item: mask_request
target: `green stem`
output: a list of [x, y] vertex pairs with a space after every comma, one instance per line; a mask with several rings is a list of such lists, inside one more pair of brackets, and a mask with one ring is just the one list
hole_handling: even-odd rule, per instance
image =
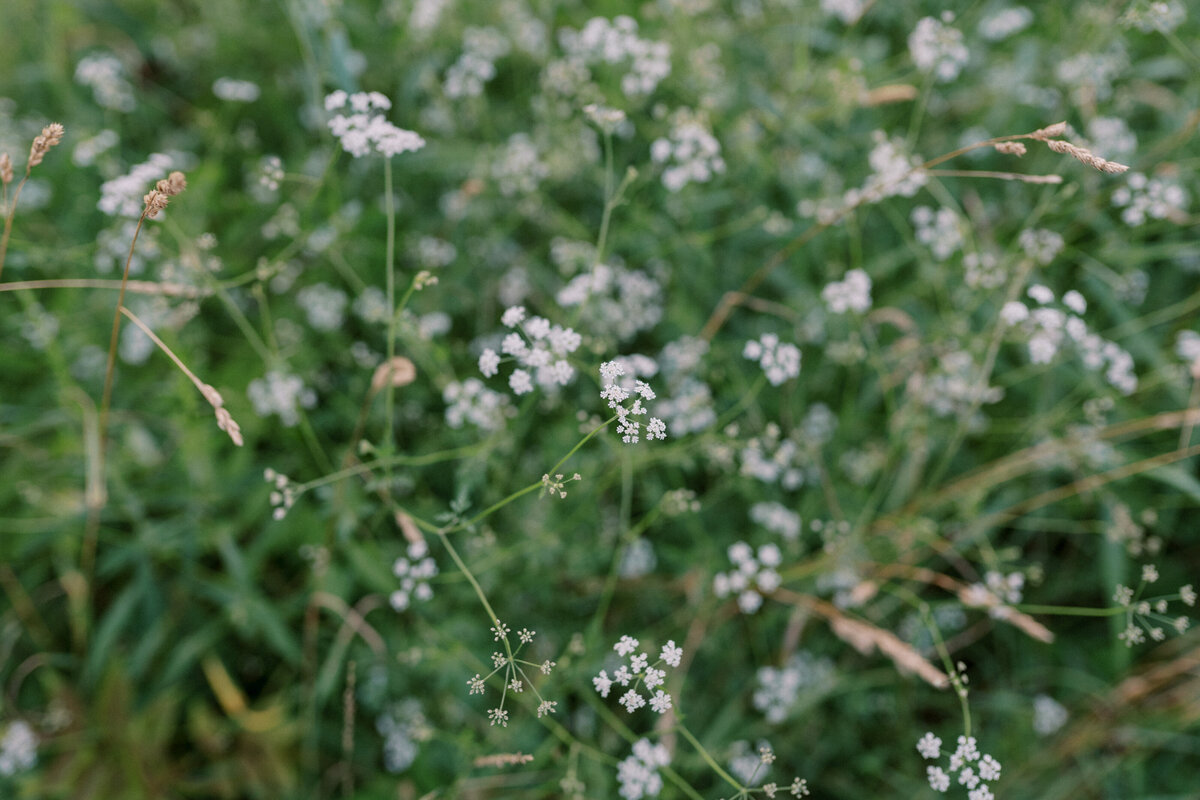
[[1100, 617], [1115, 616], [1128, 610], [1122, 606], [1116, 606], [1108, 608], [1097, 608], [1028, 604], [1021, 604], [1013, 607], [1017, 610], [1029, 614], [1036, 614], [1056, 616], [1089, 616]]
[[745, 794], [746, 788], [724, 770], [691, 732], [682, 721], [677, 724], [677, 729], [689, 742], [696, 750], [705, 762], [725, 781], [738, 791]]
[[[395, 214], [391, 162], [391, 158], [384, 158], [385, 202], [387, 221], [385, 266], [386, 294], [389, 315], [386, 346], [386, 363], [390, 370], [395, 354], [396, 317], [394, 260], [395, 238]], [[382, 450], [385, 455], [391, 455], [394, 448], [394, 388], [393, 381], [389, 379], [386, 386], [385, 403], [385, 436]], [[392, 475], [390, 465], [384, 465], [389, 490], [392, 484]]]

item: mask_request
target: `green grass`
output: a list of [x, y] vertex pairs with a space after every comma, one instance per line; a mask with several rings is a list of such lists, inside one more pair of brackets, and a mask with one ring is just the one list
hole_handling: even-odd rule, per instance
[[[1165, 34], [1125, 24], [1141, 4], [1031, 5], [1033, 24], [994, 42], [980, 32], [1002, 3], [955, 5], [969, 59], [955, 79], [939, 83], [917, 68], [907, 38], [935, 6], [877, 3], [849, 24], [807, 2], [452, 2], [426, 31], [404, 2], [15, 2], [0, 8], [0, 143], [20, 181], [31, 140], [50, 121], [67, 129], [20, 195], [0, 284], [0, 737], [26, 723], [38, 738], [36, 765], [0, 775], [4, 797], [618, 797], [617, 765], [643, 737], [670, 749], [661, 798], [718, 798], [801, 776], [815, 797], [933, 797], [915, 742], [930, 730], [950, 749], [966, 728], [1004, 767], [992, 789], [999, 798], [1196, 798], [1200, 734], [1195, 631], [1127, 648], [1113, 592], [1154, 563], [1161, 577], [1141, 595], [1169, 597], [1169, 617], [1195, 613], [1177, 599], [1200, 563], [1197, 386], [1176, 346], [1182, 332], [1200, 333], [1194, 136], [1200, 92], [1196, 14]], [[189, 186], [139, 237], [126, 303], [224, 403], [246, 440], [235, 447], [194, 385], [123, 317], [109, 424], [100, 425], [108, 340], [130, 231], [97, 207], [103, 185], [156, 154], [178, 170]], [[1107, 176], [1028, 138], [1021, 158], [981, 147], [936, 168], [1062, 176], [1058, 185], [936, 174], [912, 194], [847, 207], [843, 196], [871, 178], [875, 130], [924, 162], [986, 138], [1024, 134], [1065, 119], [1068, 138], [1132, 169]], [[1086, 297], [1086, 328], [1131, 356], [1138, 388], [1124, 394], [1068, 345], [1043, 365], [999, 310], [1037, 284]], [[633, 353], [657, 359], [650, 416], [699, 386], [710, 420], [693, 431], [626, 446], [600, 393], [600, 364]], [[582, 334], [570, 385], [513, 397], [508, 361], [489, 379], [477, 367], [482, 348], [498, 348], [510, 304]], [[670, 44], [670, 72], [644, 96], [622, 91], [629, 61], [567, 69], [561, 31], [622, 13], [638, 19], [637, 37]], [[669, 639], [684, 647], [681, 667], [666, 670], [673, 711], [629, 713], [592, 686], [622, 634], [637, 637], [653, 659]], [[419, 152], [352, 159], [329, 132], [323, 98], [335, 89], [384, 93], [387, 120], [426, 138]], [[718, 142], [724, 170], [670, 192], [653, 153], [686, 108]], [[713, 589], [734, 542], [779, 546], [781, 584], [752, 615]], [[504, 698], [508, 726], [488, 725], [504, 689], [498, 676], [472, 696], [467, 681], [491, 670], [495, 619], [538, 632], [518, 657], [557, 665]], [[558, 293], [601, 260], [658, 287], [644, 303], [563, 305]], [[1048, 644], [962, 600], [989, 570], [1024, 576], [1020, 608], [1054, 635]], [[497, 431], [450, 424], [446, 389], [471, 378], [508, 398], [513, 413]], [[453, 97], [446, 79], [483, 26], [508, 44], [478, 96]], [[432, 599], [395, 612], [393, 563], [421, 538], [437, 566]], [[813, 675], [776, 722], [753, 704], [760, 670], [799, 660]], [[1165, 217], [1127, 225], [1121, 204], [1137, 173], [1182, 188]], [[800, 375], [773, 386], [742, 348], [767, 333], [801, 350]], [[81, 59], [113, 55], [133, 105], [115, 110], [75, 77]], [[295, 376], [313, 396], [289, 418], [256, 410], [254, 386], [271, 373]], [[962, 246], [939, 260], [912, 221], [916, 206], [953, 211]], [[832, 314], [821, 291], [854, 269], [871, 276], [869, 312]], [[799, 485], [753, 478], [751, 448], [770, 457], [782, 443]], [[416, 379], [393, 389], [372, 390], [372, 374], [389, 352], [412, 361]], [[896, 666], [912, 658], [968, 680], [965, 700]], [[765, 741], [778, 760], [744, 787], [729, 762]], [[750, 512], [775, 502], [804, 521], [795, 540], [767, 530]], [[1045, 264], [1027, 256], [1019, 237], [1034, 228], [1060, 235], [1063, 247]], [[1066, 708], [1066, 724], [1046, 736], [1034, 733], [1034, 700], [1042, 694]], [[221, 76], [255, 82], [262, 94], [251, 104], [218, 99], [212, 85]], [[623, 110], [628, 122], [610, 137], [587, 120], [588, 102]], [[295, 503], [276, 521], [267, 468], [291, 479]], [[337, 324], [313, 324], [314, 298], [334, 291], [346, 300]], [[672, 368], [674, 347], [703, 333], [708, 350], [689, 366]], [[503, 165], [526, 133], [542, 169]], [[117, 143], [88, 162], [77, 147], [106, 129]], [[273, 191], [258, 181], [264, 158], [278, 156], [285, 175]], [[532, 762], [496, 767], [475, 759], [520, 751]], [[1131, 151], [1096, 127], [1098, 119], [1137, 138]], [[977, 281], [974, 258], [994, 258], [997, 281]], [[581, 475], [548, 497], [541, 477]], [[813, 215], [819, 207], [846, 212], [832, 225]], [[539, 719], [539, 697], [558, 705]]]

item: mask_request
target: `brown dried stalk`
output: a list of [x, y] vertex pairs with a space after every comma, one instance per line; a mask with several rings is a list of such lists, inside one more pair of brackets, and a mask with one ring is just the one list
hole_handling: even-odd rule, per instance
[[1005, 604], [985, 587], [981, 592], [979, 585], [971, 585], [930, 569], [897, 563], [882, 566], [873, 574], [876, 579], [900, 577], [939, 587], [958, 596], [959, 600], [967, 607], [987, 609], [993, 617], [1007, 622], [1033, 638], [1046, 643], [1053, 643], [1054, 635], [1048, 628], [1028, 615]]
[[16, 208], [21, 191], [30, 175], [32, 167], [41, 163], [50, 149], [60, 143], [64, 134], [64, 127], [58, 123], [51, 123], [43, 128], [41, 134], [34, 138], [24, 176], [16, 188], [10, 202], [8, 198], [8, 188], [14, 176], [11, 158], [7, 153], [0, 154], [0, 182], [3, 186], [3, 194], [6, 211], [3, 234], [0, 238], [0, 272], [2, 272]]
[[522, 765], [533, 761], [533, 756], [528, 754], [518, 753], [500, 753], [481, 756], [477, 757], [472, 764], [476, 767], [496, 767], [512, 765]]
[[226, 432], [236, 446], [242, 446], [244, 442], [240, 431], [240, 427], [224, 407], [223, 398], [215, 388], [199, 379], [182, 361], [139, 317], [123, 305], [119, 311], [126, 316], [150, 338], [176, 365], [193, 383], [214, 409], [219, 429]]
[[834, 605], [815, 597], [781, 589], [776, 591], [775, 597], [810, 609], [829, 621], [833, 633], [866, 656], [876, 649], [890, 658], [901, 673], [914, 673], [936, 688], [945, 689], [951, 685], [949, 677], [930, 663], [912, 646], [904, 642], [894, 634], [860, 619], [848, 616]]

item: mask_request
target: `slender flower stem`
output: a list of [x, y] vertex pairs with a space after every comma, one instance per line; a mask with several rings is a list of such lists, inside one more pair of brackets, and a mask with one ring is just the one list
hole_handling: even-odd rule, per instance
[[[499, 620], [477, 580], [455, 549], [446, 533], [438, 530], [438, 535], [447, 551], [458, 568], [471, 585], [493, 624], [498, 626]], [[502, 637], [507, 650], [507, 637]]]
[[115, 368], [115, 360], [118, 348], [121, 317], [121, 312], [133, 254], [140, 231], [148, 211], [144, 211], [137, 223], [125, 264], [114, 315], [106, 366], [105, 377], [99, 416], [99, 431], [102, 463], [104, 453]]
[[[389, 157], [384, 159], [385, 193], [385, 203], [387, 222], [385, 267], [386, 295], [389, 314], [386, 347], [386, 363], [391, 366], [395, 353], [396, 318], [394, 261], [395, 241], [395, 204], [394, 200], [391, 161]], [[394, 383], [389, 379], [386, 384], [385, 403], [385, 435], [383, 449], [384, 455], [390, 455], [395, 445], [394, 436]], [[392, 477], [390, 465], [385, 465], [385, 472], [390, 487]]]
[[1097, 608], [1028, 604], [1019, 604], [1013, 607], [1019, 611], [1030, 614], [1039, 614], [1053, 616], [1090, 616], [1101, 617], [1114, 616], [1124, 613], [1127, 609], [1121, 606], [1115, 606], [1108, 608]]
[[[27, 165], [25, 175], [17, 185], [10, 204], [6, 198], [5, 207], [7, 212], [5, 217], [3, 234], [0, 238], [0, 272], [2, 272], [5, 262], [6, 254], [18, 200], [22, 189], [28, 179], [32, 166]], [[4, 190], [7, 194], [7, 184]]]
[[706, 763], [725, 781], [738, 791], [743, 793], [747, 790], [717, 763], [713, 757], [683, 723], [679, 722], [676, 729], [684, 736], [695, 749]]

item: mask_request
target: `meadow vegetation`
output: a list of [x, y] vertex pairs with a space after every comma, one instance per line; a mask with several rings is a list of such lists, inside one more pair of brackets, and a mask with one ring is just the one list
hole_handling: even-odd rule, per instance
[[0, 3], [0, 342], [0, 796], [19, 798], [923, 798], [1200, 798], [1200, 641], [1193, 627], [1200, 560], [1200, 249], [1195, 234], [1200, 22], [1181, 0], [931, 4], [833, 0], [211, 0]]

